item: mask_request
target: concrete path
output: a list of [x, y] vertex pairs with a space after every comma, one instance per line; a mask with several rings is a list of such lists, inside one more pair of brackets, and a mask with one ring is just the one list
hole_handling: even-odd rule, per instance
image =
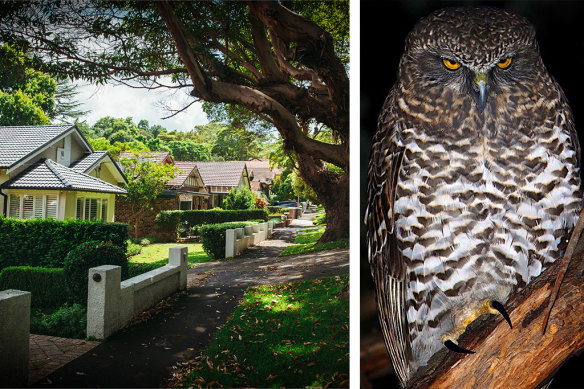
[[297, 230], [311, 225], [309, 214], [295, 220], [288, 228], [276, 229], [272, 239], [260, 243], [242, 255], [230, 261], [202, 263], [189, 270], [189, 285], [186, 292], [175, 294], [144, 315], [143, 320], [121, 331], [83, 355], [57, 370], [32, 386], [41, 387], [165, 387], [172, 374], [172, 367], [189, 360], [199, 354], [210, 341], [216, 329], [226, 321], [238, 304], [248, 286], [306, 279], [310, 279], [349, 273], [349, 248], [280, 258], [276, 255], [285, 247], [292, 243]]

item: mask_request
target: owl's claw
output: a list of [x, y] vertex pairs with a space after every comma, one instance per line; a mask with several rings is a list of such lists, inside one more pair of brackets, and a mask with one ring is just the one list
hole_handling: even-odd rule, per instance
[[493, 300], [489, 301], [491, 308], [495, 309], [497, 311], [502, 315], [509, 325], [511, 329], [513, 328], [512, 323], [508, 314], [503, 305], [497, 301]]
[[451, 350], [452, 351], [465, 354], [474, 354], [475, 352], [470, 350], [464, 349], [466, 348], [461, 347], [449, 339], [443, 342], [444, 346]]

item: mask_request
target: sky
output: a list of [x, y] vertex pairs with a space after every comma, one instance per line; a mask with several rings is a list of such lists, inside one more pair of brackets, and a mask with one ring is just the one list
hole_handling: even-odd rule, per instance
[[167, 119], [162, 119], [170, 114], [164, 110], [161, 103], [171, 104], [175, 108], [181, 108], [189, 104], [193, 99], [186, 90], [173, 92], [158, 90], [137, 89], [122, 85], [92, 85], [85, 82], [78, 82], [78, 94], [75, 100], [84, 104], [78, 109], [90, 112], [79, 120], [85, 121], [91, 126], [99, 119], [106, 116], [111, 116], [115, 118], [124, 118], [131, 116], [136, 124], [143, 119], [148, 120], [150, 126], [158, 124], [169, 130], [190, 131], [196, 125], [203, 125], [208, 123], [207, 117], [203, 111], [201, 103], [195, 103], [185, 111]]

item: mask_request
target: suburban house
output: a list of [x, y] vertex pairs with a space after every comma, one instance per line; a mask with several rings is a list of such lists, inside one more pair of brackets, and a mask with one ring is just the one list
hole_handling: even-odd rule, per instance
[[210, 204], [210, 208], [219, 207], [230, 191], [235, 187], [251, 189], [250, 180], [254, 177], [249, 174], [245, 161], [227, 161], [225, 162], [196, 162], [196, 166], [208, 193], [211, 195]]
[[282, 173], [282, 169], [278, 168], [271, 169], [269, 159], [253, 158], [246, 162], [246, 164], [248, 169], [253, 178], [250, 182], [251, 190], [257, 193], [264, 193], [268, 199], [269, 198], [270, 192], [274, 179]]
[[164, 164], [174, 164], [174, 161], [172, 157], [169, 152], [150, 151], [152, 152], [144, 152], [137, 155], [132, 152], [124, 152], [120, 154], [119, 160], [124, 158], [133, 159], [137, 158], [141, 163], [141, 161], [158, 162]]
[[207, 192], [207, 189], [199, 173], [197, 166], [198, 162], [180, 161], [175, 161], [174, 166], [180, 169], [178, 175], [166, 184], [167, 189], [162, 194], [162, 196], [172, 196], [177, 198], [178, 204], [178, 209], [183, 210], [200, 210], [209, 208], [211, 194]]
[[106, 151], [95, 152], [75, 125], [47, 125], [45, 126], [0, 126], [0, 215], [21, 219], [36, 218], [52, 218], [61, 220], [70, 219], [114, 221], [116, 195], [127, 193], [122, 187], [127, 182], [119, 166]]

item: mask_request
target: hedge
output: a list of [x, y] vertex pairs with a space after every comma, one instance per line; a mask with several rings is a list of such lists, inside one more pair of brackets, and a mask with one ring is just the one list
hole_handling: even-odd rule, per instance
[[233, 222], [214, 224], [205, 225], [199, 228], [199, 232], [201, 237], [201, 242], [206, 253], [214, 259], [221, 259], [225, 258], [225, 239], [226, 233], [224, 232], [228, 229], [242, 228], [246, 226], [257, 224], [264, 220], [255, 220], [257, 221]]
[[82, 243], [96, 240], [109, 242], [125, 250], [126, 242], [129, 238], [128, 225], [123, 223], [109, 223], [73, 220], [64, 221], [49, 219], [29, 219], [25, 220], [0, 217], [0, 241], [2, 245], [0, 252], [0, 269], [9, 266], [24, 266], [63, 267], [63, 261], [68, 252]]
[[253, 220], [257, 220], [268, 221], [268, 211], [264, 209], [253, 209], [251, 210], [206, 210], [176, 211], [161, 211], [156, 217], [156, 223], [165, 228], [177, 230], [181, 224], [188, 224], [190, 228], [201, 225], [213, 224], [231, 222]]
[[18, 267], [7, 267], [0, 271], [0, 290], [11, 289], [16, 289], [31, 292], [31, 307], [53, 308], [61, 306], [68, 300], [68, 296], [63, 269], [57, 268], [50, 268], [23, 266]]

